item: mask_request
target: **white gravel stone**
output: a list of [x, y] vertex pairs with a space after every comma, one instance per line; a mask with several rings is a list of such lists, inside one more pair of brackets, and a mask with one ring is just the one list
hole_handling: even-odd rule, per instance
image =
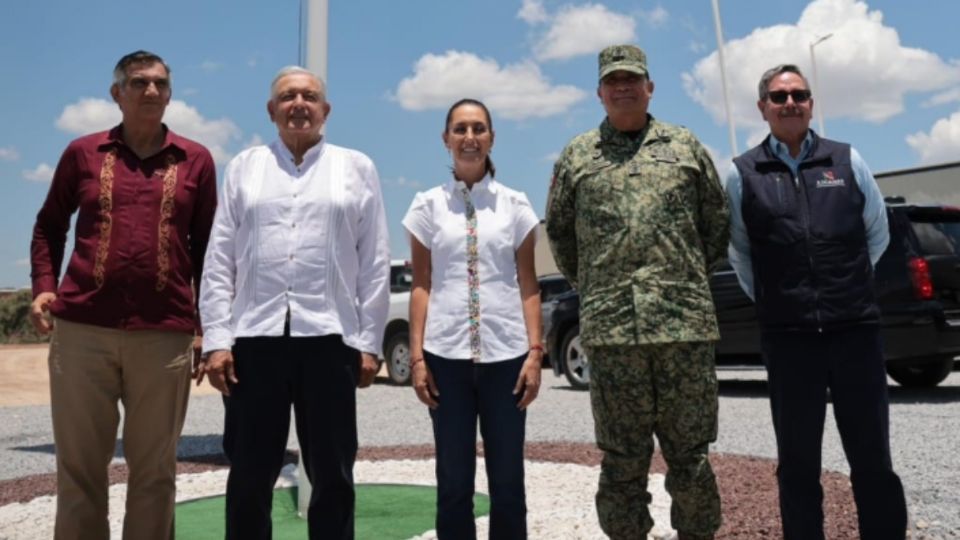
[[[528, 534], [531, 539], [571, 540], [605, 538], [598, 523], [594, 506], [594, 496], [600, 468], [571, 464], [560, 464], [527, 461], [526, 466], [526, 494], [528, 509]], [[355, 478], [358, 483], [388, 483], [434, 485], [434, 460], [403, 460], [366, 462], [357, 463]], [[653, 501], [650, 511], [656, 523], [650, 538], [660, 539], [671, 538], [674, 534], [669, 518], [670, 499], [663, 486], [664, 478], [662, 474], [652, 474], [648, 482]], [[483, 461], [478, 459], [476, 485], [477, 492], [487, 492], [487, 479]], [[484, 517], [477, 519], [477, 538], [487, 538], [489, 520]], [[436, 531], [429, 531], [415, 538], [421, 540], [436, 540]]]
[[[526, 472], [529, 538], [534, 539], [565, 540], [605, 538], [597, 522], [593, 500], [600, 468], [571, 464], [527, 462]], [[25, 503], [15, 503], [0, 507], [0, 540], [33, 540], [52, 537], [56, 501], [54, 496], [43, 496]], [[434, 485], [434, 460], [357, 461], [354, 472], [356, 484], [386, 483], [391, 484]], [[177, 502], [223, 494], [226, 484], [227, 470], [220, 470], [180, 475], [177, 481]], [[663, 487], [664, 475], [652, 474], [648, 482], [653, 499], [651, 511], [656, 524], [649, 538], [668, 539], [675, 535], [669, 524], [670, 499]], [[126, 484], [111, 485], [109, 497], [111, 536], [120, 539], [126, 490]], [[289, 465], [282, 470], [277, 488], [295, 486], [297, 479], [295, 466]], [[487, 479], [482, 458], [477, 465], [476, 490], [486, 493]], [[486, 538], [488, 530], [488, 518], [477, 519], [478, 538]], [[429, 531], [415, 538], [419, 540], [436, 539], [435, 531]]]

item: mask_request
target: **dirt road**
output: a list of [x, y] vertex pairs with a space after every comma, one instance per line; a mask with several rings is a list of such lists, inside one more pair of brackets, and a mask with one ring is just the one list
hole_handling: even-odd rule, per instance
[[[47, 361], [48, 344], [36, 345], [0, 345], [0, 407], [35, 405], [49, 404], [49, 375]], [[205, 380], [200, 387], [192, 385], [192, 395], [210, 394], [217, 392]]]

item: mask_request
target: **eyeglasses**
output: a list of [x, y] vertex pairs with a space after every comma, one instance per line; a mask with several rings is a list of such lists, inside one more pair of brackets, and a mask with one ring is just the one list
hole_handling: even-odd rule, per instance
[[781, 91], [772, 91], [768, 93], [768, 97], [771, 102], [777, 104], [786, 104], [788, 96], [792, 99], [795, 104], [799, 104], [807, 102], [811, 97], [811, 92], [808, 90], [799, 90], [785, 91], [779, 90]]

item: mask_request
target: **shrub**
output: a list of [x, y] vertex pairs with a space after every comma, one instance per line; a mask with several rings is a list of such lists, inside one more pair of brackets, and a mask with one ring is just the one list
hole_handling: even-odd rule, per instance
[[32, 298], [32, 293], [30, 289], [21, 289], [12, 294], [0, 297], [0, 342], [9, 344], [30, 343], [39, 343], [48, 341], [48, 337], [39, 335], [34, 329], [29, 319], [30, 305]]

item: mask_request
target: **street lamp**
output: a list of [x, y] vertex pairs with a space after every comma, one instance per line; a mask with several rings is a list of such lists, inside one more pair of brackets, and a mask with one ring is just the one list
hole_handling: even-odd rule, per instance
[[[819, 98], [818, 94], [820, 89], [818, 79], [818, 74], [814, 50], [815, 46], [825, 41], [834, 35], [832, 32], [817, 39], [809, 44], [809, 49], [812, 67], [813, 85], [813, 94]], [[821, 101], [821, 105], [815, 107], [817, 115], [819, 135], [823, 137], [826, 136], [823, 117], [822, 99]]]

